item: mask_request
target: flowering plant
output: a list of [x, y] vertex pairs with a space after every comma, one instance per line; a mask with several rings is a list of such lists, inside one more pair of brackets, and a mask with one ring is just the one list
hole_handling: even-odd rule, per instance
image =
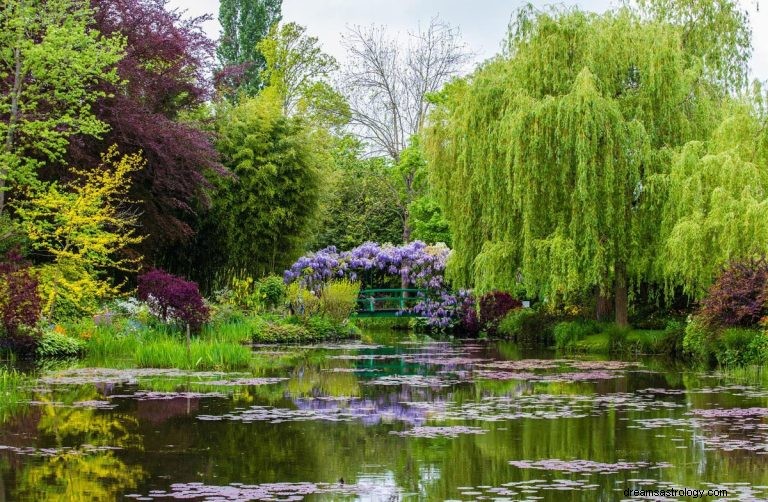
[[445, 266], [451, 250], [443, 244], [429, 246], [419, 240], [400, 246], [367, 242], [349, 251], [340, 252], [333, 246], [302, 256], [283, 274], [286, 284], [297, 282], [303, 287], [318, 292], [332, 279], [345, 279], [362, 282], [362, 288], [385, 284], [410, 287], [429, 290], [429, 295], [419, 294], [420, 301], [410, 309], [403, 310], [425, 315], [428, 325], [439, 328], [447, 328], [454, 324], [458, 305], [463, 302], [468, 292], [451, 293], [444, 279]]

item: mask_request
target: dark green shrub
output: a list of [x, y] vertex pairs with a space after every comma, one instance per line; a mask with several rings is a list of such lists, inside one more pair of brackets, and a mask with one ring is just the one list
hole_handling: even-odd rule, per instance
[[549, 345], [552, 341], [552, 320], [545, 314], [535, 309], [527, 308], [513, 309], [503, 318], [499, 324], [497, 331], [498, 336], [516, 341], [520, 343], [540, 345]]
[[282, 277], [275, 275], [270, 275], [259, 280], [256, 284], [256, 290], [259, 300], [264, 307], [268, 309], [274, 309], [283, 306], [286, 300], [286, 294], [287, 288]]
[[338, 336], [338, 331], [337, 327], [338, 325], [328, 318], [323, 316], [313, 316], [307, 320], [306, 327], [309, 335], [315, 340], [322, 340], [334, 338]]
[[308, 341], [310, 337], [307, 329], [303, 326], [298, 324], [284, 323], [268, 323], [262, 327], [260, 331], [254, 335], [254, 342], [273, 343], [295, 343]]
[[714, 330], [703, 322], [698, 317], [693, 317], [688, 323], [685, 329], [684, 337], [682, 342], [684, 354], [697, 361], [704, 363], [708, 363], [711, 361], [713, 348], [712, 346], [715, 335]]
[[611, 324], [603, 331], [606, 335], [608, 340], [608, 348], [609, 352], [620, 352], [627, 349], [627, 338], [630, 332], [630, 328], [619, 326], [615, 324]]
[[718, 336], [715, 345], [715, 356], [719, 364], [726, 366], [740, 366], [754, 364], [762, 364], [768, 355], [768, 344], [765, 333], [759, 330], [743, 328], [727, 328]]
[[601, 329], [600, 325], [596, 321], [590, 320], [576, 320], [572, 321], [564, 321], [556, 324], [553, 329], [555, 344], [556, 348], [570, 348], [576, 341], [581, 340], [590, 335], [599, 333]]
[[673, 356], [681, 355], [684, 353], [683, 342], [685, 334], [686, 326], [685, 322], [673, 320], [674, 321], [668, 321], [665, 327], [663, 335], [653, 347], [655, 353], [663, 354]]
[[43, 334], [38, 343], [36, 350], [36, 356], [43, 358], [59, 358], [76, 357], [84, 351], [85, 347], [85, 341], [59, 333], [52, 331], [48, 331]]

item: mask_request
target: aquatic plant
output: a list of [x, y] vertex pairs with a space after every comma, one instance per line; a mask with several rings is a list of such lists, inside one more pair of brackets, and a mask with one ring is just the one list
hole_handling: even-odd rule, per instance
[[226, 343], [198, 339], [192, 340], [188, 347], [176, 339], [166, 339], [147, 342], [138, 346], [135, 355], [135, 362], [139, 367], [156, 368], [202, 369], [227, 370], [245, 369], [251, 366], [252, 354], [249, 348], [238, 344]]

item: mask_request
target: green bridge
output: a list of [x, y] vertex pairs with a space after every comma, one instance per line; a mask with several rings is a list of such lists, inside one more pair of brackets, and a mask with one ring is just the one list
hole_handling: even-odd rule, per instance
[[421, 315], [404, 311], [410, 308], [424, 298], [424, 295], [428, 294], [428, 290], [424, 289], [418, 289], [401, 288], [397, 289], [369, 289], [361, 290], [357, 302], [357, 317], [419, 317]]

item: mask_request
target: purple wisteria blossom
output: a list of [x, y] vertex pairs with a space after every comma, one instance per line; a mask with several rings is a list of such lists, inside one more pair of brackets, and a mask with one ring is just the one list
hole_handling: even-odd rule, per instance
[[451, 292], [443, 278], [450, 249], [443, 245], [429, 246], [419, 240], [399, 246], [367, 242], [349, 251], [339, 252], [333, 245], [301, 257], [284, 273], [284, 281], [288, 284], [298, 281], [301, 285], [316, 291], [330, 278], [344, 278], [363, 282], [363, 287], [375, 287], [387, 282], [410, 287], [428, 290], [428, 294], [419, 294], [419, 300], [412, 308], [402, 311], [417, 313], [427, 318], [428, 325], [438, 328], [448, 328], [456, 322], [457, 312], [470, 296], [468, 291]]

